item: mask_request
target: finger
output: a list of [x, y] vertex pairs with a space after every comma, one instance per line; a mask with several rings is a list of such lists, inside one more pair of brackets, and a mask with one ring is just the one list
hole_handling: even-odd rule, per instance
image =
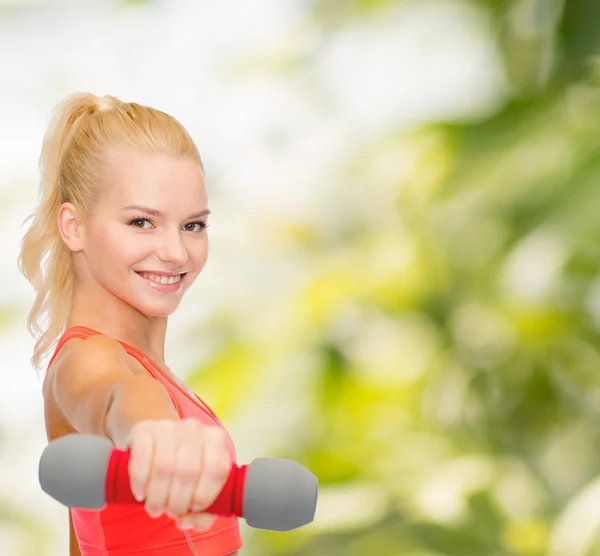
[[183, 530], [188, 529], [204, 530], [210, 528], [216, 519], [215, 515], [204, 513], [187, 513], [177, 518], [176, 523], [178, 528]]
[[200, 511], [209, 507], [214, 501], [223, 488], [230, 474], [232, 465], [232, 460], [224, 431], [217, 427], [208, 427], [205, 431], [205, 439], [203, 455], [202, 471], [195, 489], [192, 501], [192, 508]]
[[128, 465], [128, 470], [130, 482], [130, 487], [134, 496], [139, 502], [145, 500], [147, 487], [150, 478], [151, 464], [154, 453], [154, 438], [152, 434], [149, 430], [140, 427], [136, 432], [130, 443], [130, 457]]
[[188, 512], [192, 503], [193, 494], [202, 469], [203, 457], [203, 443], [198, 441], [194, 441], [195, 436], [200, 434], [199, 422], [196, 423], [192, 422], [183, 424], [183, 433], [184, 437], [177, 453], [176, 460], [175, 469], [168, 496], [166, 510], [170, 516], [176, 516]]
[[154, 431], [156, 436], [154, 455], [151, 466], [149, 481], [147, 487], [146, 506], [149, 514], [153, 517], [158, 517], [165, 510], [169, 491], [173, 475], [175, 470], [176, 456], [178, 445], [178, 438], [173, 432], [171, 423], [166, 423], [164, 427], [160, 427]]

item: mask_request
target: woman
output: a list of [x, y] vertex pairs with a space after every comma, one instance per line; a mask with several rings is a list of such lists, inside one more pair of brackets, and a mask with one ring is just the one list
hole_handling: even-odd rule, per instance
[[142, 503], [138, 506], [110, 505], [100, 511], [70, 509], [71, 556], [161, 555], [165, 556], [237, 554], [242, 544], [237, 518], [204, 514], [223, 487], [235, 458], [234, 445], [214, 413], [171, 372], [163, 357], [168, 319], [206, 263], [208, 251], [207, 222], [208, 210], [202, 162], [194, 142], [178, 121], [160, 110], [82, 92], [64, 99], [57, 107], [44, 139], [41, 156], [41, 199], [22, 242], [18, 266], [37, 292], [27, 326], [36, 339], [32, 362], [39, 371], [44, 355], [51, 355], [43, 385], [46, 428], [49, 441], [74, 432], [107, 436], [118, 449], [131, 449], [129, 472], [132, 491]]

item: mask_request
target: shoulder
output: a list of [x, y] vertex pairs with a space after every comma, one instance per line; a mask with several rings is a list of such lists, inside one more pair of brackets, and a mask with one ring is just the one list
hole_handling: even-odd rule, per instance
[[73, 338], [66, 341], [48, 371], [44, 385], [45, 392], [54, 390], [57, 386], [64, 387], [70, 390], [93, 383], [98, 385], [98, 380], [116, 380], [133, 372], [134, 368], [125, 350], [118, 341], [104, 335], [98, 334], [85, 339], [79, 338]]
[[118, 341], [103, 334], [95, 334], [85, 339], [77, 338], [70, 339], [63, 345], [64, 355], [65, 359], [76, 359], [80, 360], [93, 356], [94, 360], [100, 363], [107, 360], [112, 362], [114, 359], [127, 360], [127, 355], [125, 349]]
[[53, 439], [78, 430], [82, 427], [86, 430], [97, 433], [100, 429], [90, 416], [101, 415], [111, 390], [117, 382], [132, 375], [125, 350], [117, 341], [103, 335], [94, 335], [86, 339], [74, 338], [67, 340], [60, 349], [47, 371], [42, 388], [43, 393], [47, 438]]

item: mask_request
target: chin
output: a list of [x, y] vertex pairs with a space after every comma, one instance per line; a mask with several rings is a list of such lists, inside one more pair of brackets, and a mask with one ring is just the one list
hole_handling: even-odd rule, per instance
[[148, 318], [166, 318], [175, 312], [179, 305], [180, 299], [162, 300], [142, 298], [142, 299], [130, 296], [122, 296], [121, 299], [123, 301], [131, 307]]
[[173, 306], [174, 305], [160, 307], [155, 305], [147, 304], [149, 305], [137, 306], [133, 305], [139, 311], [147, 317], [150, 318], [164, 318], [168, 317], [176, 311], [178, 304]]

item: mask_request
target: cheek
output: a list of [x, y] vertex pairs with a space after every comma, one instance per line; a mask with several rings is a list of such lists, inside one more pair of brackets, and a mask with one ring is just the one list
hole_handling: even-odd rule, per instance
[[97, 261], [95, 266], [101, 264], [102, 268], [98, 270], [106, 270], [111, 269], [111, 274], [117, 273], [122, 274], [117, 267], [121, 267], [121, 270], [127, 270], [126, 267], [134, 265], [147, 256], [148, 250], [147, 242], [140, 241], [138, 237], [131, 237], [131, 234], [125, 234], [116, 230], [108, 229], [92, 247], [92, 252], [100, 257], [94, 257]]
[[190, 257], [193, 263], [194, 268], [197, 273], [203, 268], [207, 260], [208, 256], [209, 247], [207, 238], [202, 238], [201, 240], [196, 242], [189, 246], [188, 251]]

